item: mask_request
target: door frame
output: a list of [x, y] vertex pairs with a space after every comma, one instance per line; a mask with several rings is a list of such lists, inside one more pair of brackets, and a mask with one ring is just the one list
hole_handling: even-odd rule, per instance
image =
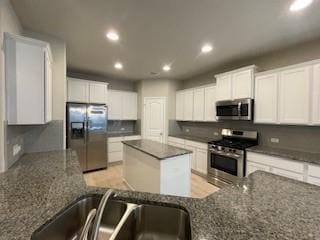
[[163, 117], [164, 125], [163, 139], [163, 143], [167, 143], [168, 124], [167, 117], [167, 97], [144, 97], [143, 102], [142, 122], [142, 137], [145, 138], [146, 134], [146, 123], [145, 125], [146, 120], [146, 116], [145, 111], [146, 113], [146, 101], [149, 100], [156, 99], [160, 99], [164, 101], [164, 113]]

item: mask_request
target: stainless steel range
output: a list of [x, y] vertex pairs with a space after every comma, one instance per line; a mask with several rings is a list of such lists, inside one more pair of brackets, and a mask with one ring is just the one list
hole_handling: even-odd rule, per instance
[[254, 146], [258, 144], [258, 133], [255, 131], [242, 131], [227, 129], [222, 129], [222, 140], [209, 142], [208, 151], [208, 182], [221, 187], [225, 186], [231, 183], [235, 183], [245, 176], [246, 154], [246, 148]]

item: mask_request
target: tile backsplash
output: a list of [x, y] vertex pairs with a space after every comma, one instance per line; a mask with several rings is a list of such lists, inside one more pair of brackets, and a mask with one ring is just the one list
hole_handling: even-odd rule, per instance
[[124, 120], [123, 121], [117, 120], [108, 120], [108, 126], [107, 130], [108, 132], [119, 133], [119, 132], [126, 133], [130, 133], [137, 132], [137, 126], [136, 121], [132, 120], [128, 121]]
[[316, 126], [297, 126], [275, 125], [269, 125], [255, 124], [251, 122], [239, 121], [226, 121], [224, 122], [209, 123], [193, 122], [178, 122], [180, 130], [180, 134], [199, 136], [208, 137], [214, 137], [221, 134], [221, 129], [226, 128], [241, 130], [246, 130], [257, 131], [259, 134], [259, 144], [265, 146], [281, 148], [292, 149], [303, 151], [314, 152], [320, 152], [320, 127]]

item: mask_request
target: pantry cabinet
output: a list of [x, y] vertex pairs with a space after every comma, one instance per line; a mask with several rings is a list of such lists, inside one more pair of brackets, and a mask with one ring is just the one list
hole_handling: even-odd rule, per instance
[[257, 67], [253, 65], [239, 69], [224, 73], [216, 75], [217, 89], [217, 101], [232, 100], [236, 99], [249, 98], [254, 98], [254, 75], [256, 71]]
[[52, 57], [50, 47], [48, 43], [7, 33], [5, 33], [4, 40], [6, 83], [6, 89], [7, 119], [9, 125], [27, 125], [46, 124], [52, 120]]
[[216, 100], [216, 86], [205, 87], [205, 112], [204, 121], [211, 122], [215, 122], [216, 120], [216, 108], [215, 104]]
[[113, 90], [109, 90], [108, 93], [108, 119], [111, 120], [137, 120], [137, 101], [138, 101], [136, 92], [132, 92]]
[[192, 89], [190, 90], [185, 90], [184, 93], [184, 108], [183, 106], [184, 112], [184, 121], [192, 121], [193, 119], [193, 100], [194, 93]]
[[205, 89], [203, 88], [197, 88], [199, 89], [195, 89], [193, 93], [193, 121], [204, 121], [205, 117]]

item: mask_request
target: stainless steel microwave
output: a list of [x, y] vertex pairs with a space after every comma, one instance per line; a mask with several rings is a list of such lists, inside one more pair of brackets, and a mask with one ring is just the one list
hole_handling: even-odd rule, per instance
[[253, 119], [253, 103], [254, 105], [253, 99], [247, 98], [245, 99], [241, 99], [229, 101], [220, 101], [216, 102], [216, 118], [218, 121], [221, 120], [245, 120], [249, 121]]

